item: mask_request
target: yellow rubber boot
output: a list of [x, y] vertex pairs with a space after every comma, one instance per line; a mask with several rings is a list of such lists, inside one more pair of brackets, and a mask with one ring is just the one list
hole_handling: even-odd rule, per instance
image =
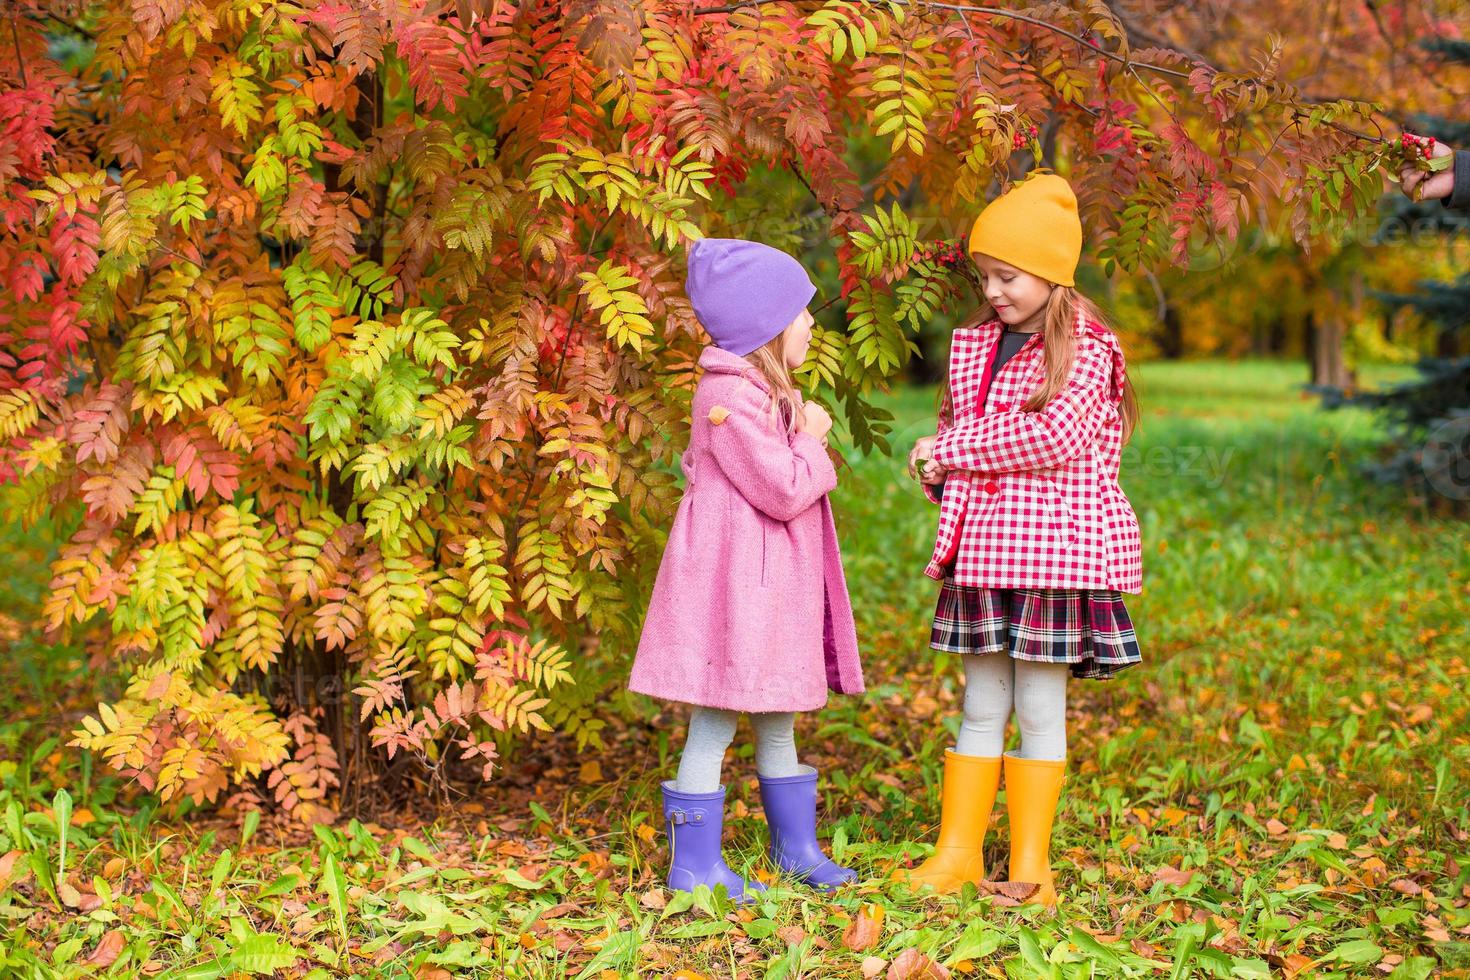
[[940, 831], [934, 854], [918, 867], [898, 875], [915, 886], [928, 885], [941, 892], [957, 892], [965, 881], [979, 883], [985, 876], [982, 846], [997, 793], [1002, 767], [1001, 758], [967, 756], [946, 750], [941, 796], [941, 818]]
[[1054, 818], [1064, 776], [1065, 760], [1038, 760], [1018, 758], [1008, 754], [1004, 758], [1004, 766], [1011, 839], [1009, 881], [1035, 882], [1040, 886], [1028, 901], [1054, 907], [1057, 901], [1049, 852]]

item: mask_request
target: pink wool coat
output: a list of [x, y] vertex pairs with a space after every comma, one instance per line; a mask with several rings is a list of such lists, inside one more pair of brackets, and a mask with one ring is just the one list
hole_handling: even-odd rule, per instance
[[828, 493], [836, 486], [836, 471], [819, 439], [802, 432], [788, 437], [769, 415], [769, 388], [761, 373], [743, 358], [712, 346], [705, 348], [699, 362], [704, 371], [693, 398], [691, 442], [681, 461], [687, 482], [660, 565], [629, 682], [630, 690], [664, 699], [743, 712], [802, 711], [823, 707], [829, 692], [860, 694], [864, 687], [853, 618]]
[[983, 405], [978, 398], [991, 372], [1003, 326], [999, 320], [953, 331], [949, 367], [953, 424], [940, 424], [931, 458], [950, 469], [941, 499], [926, 485], [926, 493], [941, 504], [935, 546], [925, 574], [969, 587], [1119, 590], [1128, 593], [1141, 593], [1141, 552], [1138, 520], [1118, 481], [1122, 442], [1120, 409], [1126, 372], [1120, 342], [1110, 330], [1079, 315], [1075, 328], [1076, 356], [1068, 380], [1055, 398], [1037, 412], [1022, 411], [1022, 403], [1046, 380], [1041, 334], [1029, 339], [990, 381]]

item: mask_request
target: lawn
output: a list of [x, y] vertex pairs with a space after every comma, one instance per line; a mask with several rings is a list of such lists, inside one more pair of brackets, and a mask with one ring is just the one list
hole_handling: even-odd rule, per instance
[[[870, 690], [798, 722], [802, 758], [823, 770], [826, 825], [838, 858], [857, 867], [864, 880], [830, 898], [775, 883], [764, 901], [749, 909], [663, 892], [657, 784], [676, 764], [683, 713], [644, 701], [608, 723], [606, 752], [582, 752], [554, 737], [522, 750], [526, 768], [473, 792], [434, 822], [384, 816], [305, 831], [248, 819], [243, 828], [210, 813], [168, 818], [60, 742], [97, 690], [78, 650], [47, 650], [31, 630], [46, 579], [47, 534], [1, 530], [0, 629], [0, 975], [315, 976], [704, 977], [1012, 976], [1445, 976], [1470, 974], [1470, 724], [1467, 720], [1470, 576], [1466, 529], [1399, 489], [1366, 484], [1354, 471], [1378, 438], [1375, 420], [1359, 411], [1324, 412], [1301, 394], [1298, 364], [1215, 361], [1144, 365], [1136, 371], [1145, 421], [1125, 456], [1123, 483], [1139, 514], [1144, 538], [1144, 594], [1129, 599], [1145, 661], [1110, 682], [1073, 682], [1070, 701], [1070, 770], [1053, 847], [1063, 901], [1055, 914], [984, 893], [926, 898], [889, 881], [892, 869], [923, 858], [935, 838], [939, 765], [958, 723], [959, 664], [924, 644], [937, 584], [923, 577], [935, 511], [891, 457], [852, 458], [835, 501]], [[728, 766], [728, 853], [763, 873], [764, 834], [746, 729]], [[932, 391], [907, 390], [890, 397], [898, 455], [932, 426]], [[1007, 837], [1002, 804], [986, 852], [991, 868], [1004, 869]], [[1370, 384], [1402, 371], [1367, 371]]]

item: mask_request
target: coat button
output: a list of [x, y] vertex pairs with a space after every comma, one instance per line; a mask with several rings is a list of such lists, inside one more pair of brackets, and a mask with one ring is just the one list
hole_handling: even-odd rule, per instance
[[984, 484], [983, 488], [986, 493], [993, 494], [999, 493], [999, 487], [997, 483], [993, 481], [989, 481]]

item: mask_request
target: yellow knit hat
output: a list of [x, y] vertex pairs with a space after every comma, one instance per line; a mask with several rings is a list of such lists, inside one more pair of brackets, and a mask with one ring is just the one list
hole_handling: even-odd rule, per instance
[[971, 255], [984, 254], [1058, 285], [1072, 286], [1082, 246], [1082, 232], [1075, 195], [1065, 179], [1055, 174], [1034, 173], [989, 204], [976, 219], [971, 230], [968, 249]]

